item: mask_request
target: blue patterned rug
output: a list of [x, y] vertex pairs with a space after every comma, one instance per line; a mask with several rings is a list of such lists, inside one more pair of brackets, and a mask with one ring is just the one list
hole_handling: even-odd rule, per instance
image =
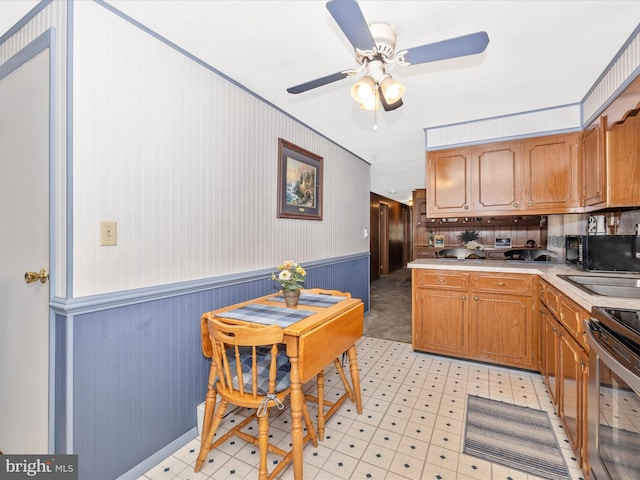
[[570, 480], [570, 476], [555, 436], [548, 414], [542, 411], [469, 395], [467, 403], [467, 413], [465, 429], [464, 453], [490, 462], [498, 464], [549, 480]]

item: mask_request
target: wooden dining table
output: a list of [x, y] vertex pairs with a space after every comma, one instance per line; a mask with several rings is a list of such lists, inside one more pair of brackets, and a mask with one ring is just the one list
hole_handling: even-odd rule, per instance
[[[282, 326], [286, 349], [291, 365], [290, 375], [291, 389], [290, 398], [292, 422], [292, 440], [294, 480], [303, 480], [303, 454], [304, 440], [302, 424], [302, 413], [304, 397], [302, 386], [331, 364], [345, 352], [348, 356], [353, 395], [358, 414], [362, 414], [362, 404], [360, 382], [355, 342], [363, 335], [364, 317], [364, 305], [360, 299], [351, 298], [349, 293], [332, 290], [312, 289], [302, 291], [298, 307], [286, 307], [282, 293], [276, 293], [222, 308], [203, 314], [203, 319], [207, 316], [214, 316], [228, 321], [242, 323], [246, 322]], [[319, 393], [319, 422], [323, 420], [322, 395]]]

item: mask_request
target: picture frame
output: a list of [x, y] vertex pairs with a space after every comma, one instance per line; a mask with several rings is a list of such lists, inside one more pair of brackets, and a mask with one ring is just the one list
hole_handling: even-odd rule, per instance
[[437, 247], [444, 247], [445, 243], [444, 239], [445, 240], [443, 235], [435, 235], [434, 240], [434, 246]]
[[495, 248], [511, 248], [512, 246], [512, 241], [510, 237], [496, 237], [495, 240], [494, 244]]
[[322, 221], [323, 169], [323, 158], [279, 137], [278, 142], [278, 218], [284, 218]]

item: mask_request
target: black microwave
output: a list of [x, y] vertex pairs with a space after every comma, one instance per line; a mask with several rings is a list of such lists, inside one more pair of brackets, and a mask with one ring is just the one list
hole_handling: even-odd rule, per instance
[[581, 265], [584, 270], [612, 272], [616, 271], [625, 272], [640, 272], [640, 236], [632, 235], [590, 235], [588, 236], [567, 236], [565, 244], [565, 263], [575, 265]]

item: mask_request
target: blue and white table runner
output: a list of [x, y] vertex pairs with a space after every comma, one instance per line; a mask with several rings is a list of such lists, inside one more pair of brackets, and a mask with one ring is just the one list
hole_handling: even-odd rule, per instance
[[255, 304], [253, 304], [217, 314], [220, 317], [240, 320], [269, 325], [278, 325], [281, 327], [286, 327], [316, 313], [313, 311], [301, 309], [295, 309]]
[[[348, 299], [348, 297], [342, 296], [301, 292], [298, 304], [301, 305], [324, 307], [328, 307]], [[279, 295], [269, 298], [270, 301], [284, 302], [284, 296], [280, 293]]]
[[[220, 317], [252, 322], [268, 325], [277, 325], [281, 327], [286, 327], [316, 313], [315, 311], [307, 310], [298, 308], [294, 309], [285, 307], [280, 307], [258, 304], [252, 304], [217, 314]], [[299, 305], [304, 305], [320, 307], [328, 307], [348, 299], [344, 296], [335, 296], [323, 294], [317, 294], [301, 292], [299, 301]], [[268, 300], [284, 302], [284, 296], [281, 294], [270, 298]]]

